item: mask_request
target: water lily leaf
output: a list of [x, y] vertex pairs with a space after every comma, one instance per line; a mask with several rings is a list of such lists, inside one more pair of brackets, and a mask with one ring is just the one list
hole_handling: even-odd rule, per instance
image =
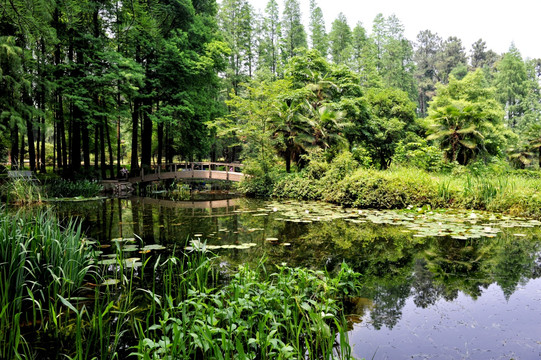
[[143, 263], [139, 262], [140, 258], [135, 258], [129, 258], [124, 260], [124, 266], [128, 268], [139, 267], [143, 265], [141, 264]]
[[102, 283], [100, 285], [108, 286], [111, 285], [115, 285], [121, 282], [120, 281], [119, 279], [108, 279], [106, 280]]
[[158, 244], [150, 244], [152, 245], [147, 245], [142, 248], [142, 250], [161, 250], [166, 249], [166, 247], [162, 245]]
[[98, 260], [98, 265], [113, 265], [117, 263], [117, 262], [116, 258], [112, 259], [103, 259], [99, 261]]

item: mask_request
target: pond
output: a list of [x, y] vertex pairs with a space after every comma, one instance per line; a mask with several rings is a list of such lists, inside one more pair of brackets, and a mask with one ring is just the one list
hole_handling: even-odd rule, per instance
[[[60, 214], [82, 217], [85, 232], [103, 245], [116, 241], [130, 242], [126, 250], [165, 253], [174, 249], [204, 247], [220, 256], [220, 265], [225, 269], [234, 269], [241, 264], [256, 264], [264, 257], [268, 265], [282, 264], [334, 271], [344, 261], [361, 273], [363, 286], [361, 296], [352, 300], [349, 310], [350, 338], [354, 357], [372, 359], [532, 359], [541, 356], [541, 222], [472, 211], [432, 211], [428, 208], [399, 211], [380, 211], [345, 209], [330, 204], [288, 201], [260, 201], [245, 199], [224, 199], [200, 201], [174, 201], [161, 199], [133, 197], [128, 199], [112, 199], [80, 203], [59, 203], [54, 205]], [[107, 247], [101, 260], [107, 262]]]

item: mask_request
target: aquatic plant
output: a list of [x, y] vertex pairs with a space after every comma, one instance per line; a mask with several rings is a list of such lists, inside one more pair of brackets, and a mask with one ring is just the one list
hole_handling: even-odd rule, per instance
[[47, 182], [44, 186], [45, 192], [49, 198], [82, 197], [89, 198], [97, 196], [103, 189], [102, 185], [96, 181], [84, 180], [72, 181], [61, 179], [55, 179]]
[[[167, 281], [177, 278], [176, 283], [187, 275], [193, 279], [183, 283], [190, 287], [180, 286], [168, 287], [165, 293], [144, 290], [152, 304], [151, 311], [157, 313], [148, 316], [147, 320], [154, 318], [154, 322], [140, 323], [138, 330], [139, 342], [134, 353], [140, 359], [168, 359], [200, 357], [222, 359], [245, 358], [278, 359], [297, 359], [303, 357], [308, 359], [335, 358], [350, 359], [350, 350], [346, 333], [347, 329], [340, 301], [346, 295], [351, 295], [358, 286], [357, 275], [345, 263], [335, 279], [323, 272], [297, 268], [279, 267], [278, 272], [269, 274], [262, 263], [254, 269], [243, 266], [221, 287], [213, 288], [200, 279], [210, 275], [209, 268], [210, 262], [199, 255], [195, 259], [196, 263], [191, 265], [182, 273], [168, 271]], [[175, 289], [187, 290], [184, 296], [175, 296]], [[180, 262], [171, 258], [166, 263], [171, 266]], [[340, 341], [336, 342], [336, 333], [340, 334]]]
[[10, 202], [22, 204], [38, 203], [42, 201], [43, 195], [41, 186], [37, 182], [24, 179], [14, 179], [4, 183], [0, 188], [0, 194], [5, 197], [7, 202]]
[[91, 264], [92, 258], [91, 252], [85, 246], [80, 227], [77, 223], [70, 221], [65, 227], [61, 227], [54, 216], [48, 212], [8, 214], [5, 209], [0, 209], [0, 281], [2, 285], [0, 292], [0, 358], [17, 358], [20, 348], [28, 350], [21, 336], [22, 326], [39, 329], [47, 329], [59, 320], [60, 302], [61, 297], [70, 297], [81, 287], [85, 278], [92, 268]]

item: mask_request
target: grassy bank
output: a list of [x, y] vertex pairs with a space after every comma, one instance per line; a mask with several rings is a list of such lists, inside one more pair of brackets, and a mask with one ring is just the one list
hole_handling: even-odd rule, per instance
[[0, 185], [0, 195], [6, 202], [11, 203], [25, 204], [40, 203], [44, 200], [58, 198], [91, 198], [96, 196], [103, 191], [103, 187], [99, 182], [86, 180], [70, 181], [57, 178], [52, 179], [47, 179], [42, 182], [36, 181], [31, 181], [23, 179], [15, 179], [7, 180]]
[[385, 209], [430, 206], [434, 208], [455, 208], [484, 210], [537, 218], [541, 218], [541, 173], [537, 171], [493, 171], [487, 168], [477, 172], [467, 168], [459, 168], [452, 171], [437, 173], [416, 168], [396, 167], [384, 171], [359, 167], [349, 156], [339, 156], [330, 164], [318, 162], [312, 163], [304, 170], [298, 173], [274, 175], [273, 180], [264, 192], [260, 191], [262, 180], [250, 179], [242, 186], [247, 194], [269, 196], [279, 198], [292, 198], [306, 200], [320, 200], [350, 207]]
[[72, 222], [62, 228], [50, 213], [8, 214], [3, 209], [0, 213], [0, 276], [1, 284], [0, 358], [11, 359], [177, 359], [181, 358], [230, 359], [258, 358], [263, 359], [311, 359], [350, 358], [343, 304], [359, 288], [358, 275], [344, 264], [339, 272], [333, 276], [327, 273], [304, 269], [280, 267], [268, 272], [263, 263], [255, 268], [244, 267], [232, 272], [223, 272], [217, 265], [216, 258], [203, 247], [190, 253], [163, 254], [140, 253], [136, 262], [118, 241], [111, 261], [98, 261], [98, 245], [82, 236], [79, 226]]

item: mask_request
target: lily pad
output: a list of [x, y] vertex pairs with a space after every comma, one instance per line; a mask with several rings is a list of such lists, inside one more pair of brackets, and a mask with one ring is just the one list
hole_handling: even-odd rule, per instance
[[142, 248], [142, 250], [162, 250], [166, 249], [166, 247], [162, 245], [158, 244], [150, 244], [152, 245], [147, 245]]
[[121, 282], [119, 281], [121, 280], [115, 279], [108, 279], [106, 280], [102, 283], [100, 285], [108, 286], [111, 285], [115, 285]]

